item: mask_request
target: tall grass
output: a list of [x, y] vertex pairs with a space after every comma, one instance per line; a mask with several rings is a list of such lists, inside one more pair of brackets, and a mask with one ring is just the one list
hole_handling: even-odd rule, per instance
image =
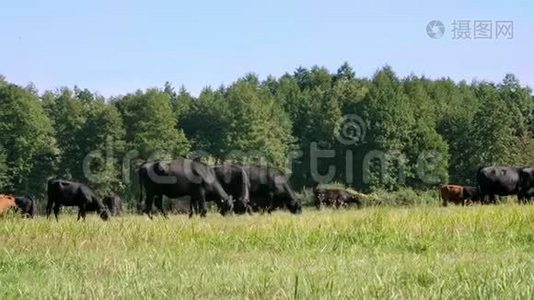
[[222, 217], [213, 213], [203, 220], [174, 216], [167, 220], [159, 217], [152, 221], [140, 216], [123, 216], [106, 223], [93, 216], [82, 222], [77, 222], [74, 216], [63, 215], [58, 223], [42, 218], [27, 220], [16, 218], [0, 219], [0, 299], [24, 298], [265, 298], [416, 298], [532, 298], [534, 291], [534, 206], [500, 205], [496, 206], [453, 207], [371, 208], [346, 211], [308, 210], [298, 217], [283, 212], [262, 216]]

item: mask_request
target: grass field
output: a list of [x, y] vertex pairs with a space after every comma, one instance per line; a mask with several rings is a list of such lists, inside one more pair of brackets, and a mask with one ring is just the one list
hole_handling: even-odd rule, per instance
[[140, 216], [117, 217], [106, 223], [91, 215], [85, 222], [76, 222], [75, 216], [63, 214], [59, 223], [41, 217], [33, 220], [14, 218], [0, 219], [0, 299], [27, 298], [119, 298], [133, 299], [150, 298], [261, 298], [276, 299], [297, 298], [301, 299], [330, 298], [455, 298], [532, 298], [534, 294], [534, 206], [501, 205], [497, 206], [454, 207], [374, 208], [346, 211], [308, 210], [298, 217], [281, 212], [268, 216], [222, 217], [212, 213], [204, 220], [175, 216], [167, 220], [158, 217], [152, 221]]

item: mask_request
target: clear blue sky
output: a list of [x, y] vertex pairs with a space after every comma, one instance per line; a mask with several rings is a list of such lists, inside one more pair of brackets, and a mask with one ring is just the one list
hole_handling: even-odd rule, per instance
[[[0, 73], [12, 82], [23, 85], [33, 81], [39, 90], [76, 85], [110, 96], [155, 86], [162, 86], [166, 80], [177, 86], [183, 85], [195, 95], [206, 85], [228, 84], [248, 72], [255, 72], [263, 78], [270, 74], [279, 76], [300, 66], [321, 65], [333, 71], [346, 60], [352, 65], [358, 76], [371, 76], [377, 68], [389, 63], [401, 77], [412, 73], [433, 78], [447, 76], [455, 79], [500, 81], [506, 73], [512, 72], [524, 83], [534, 88], [534, 1], [467, 1], [463, 0], [443, 1], [355, 1], [351, 0], [307, 1], [269, 0], [260, 4], [250, 0], [232, 1], [113, 1], [91, 0], [81, 4], [66, 0], [34, 1], [21, 0], [4, 3], [0, 12]], [[453, 40], [451, 30], [453, 20], [514, 20], [514, 40]], [[426, 24], [435, 19], [443, 21], [447, 30], [441, 39], [433, 40], [426, 35]]]

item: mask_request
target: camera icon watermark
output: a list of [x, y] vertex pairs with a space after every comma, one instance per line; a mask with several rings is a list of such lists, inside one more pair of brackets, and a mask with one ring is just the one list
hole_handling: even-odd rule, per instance
[[[450, 32], [452, 40], [478, 40], [501, 39], [514, 39], [514, 23], [510, 20], [476, 20], [456, 19], [451, 22]], [[443, 37], [446, 31], [444, 23], [439, 20], [430, 20], [426, 27], [426, 32], [429, 37], [433, 39], [439, 39]]]
[[445, 31], [445, 27], [443, 23], [441, 21], [437, 20], [432, 20], [427, 24], [426, 29], [427, 34], [430, 38], [434, 39], [438, 39], [442, 37], [444, 35]]

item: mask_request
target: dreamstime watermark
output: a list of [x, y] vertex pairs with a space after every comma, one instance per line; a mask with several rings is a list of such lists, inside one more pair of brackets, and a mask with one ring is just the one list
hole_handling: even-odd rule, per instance
[[[456, 40], [485, 40], [498, 39], [509, 40], [514, 38], [514, 22], [510, 20], [470, 20], [463, 19], [459, 20], [453, 20], [450, 24], [451, 39]], [[426, 32], [429, 37], [433, 39], [440, 39], [446, 34], [446, 28], [443, 22], [439, 20], [430, 20], [426, 26]]]
[[[307, 164], [312, 180], [319, 183], [328, 183], [341, 178], [348, 184], [354, 184], [356, 178], [361, 178], [363, 184], [368, 184], [375, 180], [404, 184], [408, 176], [417, 178], [425, 184], [435, 184], [440, 182], [439, 167], [443, 165], [443, 157], [441, 153], [433, 150], [423, 151], [414, 159], [412, 154], [412, 162], [400, 151], [388, 150], [363, 150], [359, 147], [367, 143], [368, 122], [360, 116], [353, 114], [343, 116], [338, 122], [339, 126], [339, 133], [336, 137], [338, 143], [346, 147], [333, 147], [317, 142], [311, 142], [308, 149], [291, 152], [288, 156], [286, 163], [287, 176], [275, 178], [282, 181], [288, 180], [293, 174], [293, 167], [295, 162]], [[107, 177], [102, 174], [108, 172], [121, 175], [121, 181], [127, 185], [131, 184], [133, 176], [139, 176], [140, 167], [144, 164], [149, 164], [144, 175], [148, 176], [154, 182], [162, 184], [172, 184], [177, 182], [177, 176], [169, 176], [171, 169], [176, 167], [170, 163], [173, 157], [170, 153], [162, 151], [155, 151], [145, 160], [139, 151], [133, 150], [126, 152], [120, 160], [114, 157], [113, 139], [108, 137], [104, 151], [96, 150], [86, 155], [83, 161], [83, 171], [87, 181], [98, 184], [104, 182]], [[251, 165], [261, 170], [268, 170], [271, 161], [266, 153], [260, 150], [244, 151], [236, 150], [228, 153], [222, 165], [230, 167], [232, 162], [245, 165]], [[207, 158], [212, 157], [208, 152], [196, 150], [188, 155], [191, 159], [181, 162], [180, 171], [192, 183], [199, 183], [203, 180], [215, 180], [215, 178], [203, 176], [202, 171], [194, 161], [203, 157]], [[258, 174], [256, 179], [264, 183], [268, 182], [270, 173], [266, 171]], [[310, 160], [303, 163], [303, 159]]]
[[339, 122], [340, 126], [340, 132], [336, 139], [342, 144], [345, 145], [353, 145], [361, 143], [365, 140], [365, 138], [367, 131], [367, 126], [365, 120], [358, 115], [352, 114], [344, 115]]

